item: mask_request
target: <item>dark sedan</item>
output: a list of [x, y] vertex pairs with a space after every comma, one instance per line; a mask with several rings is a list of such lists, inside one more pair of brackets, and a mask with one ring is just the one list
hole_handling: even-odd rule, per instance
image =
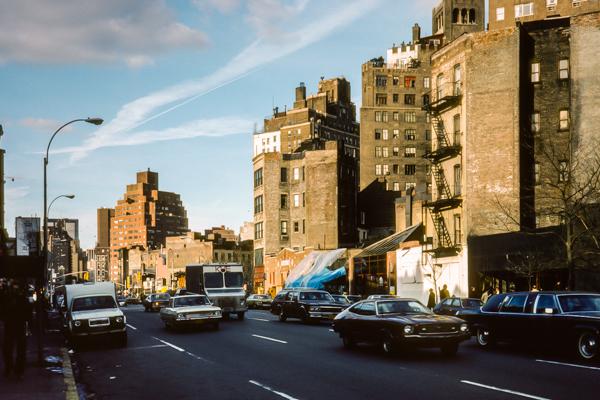
[[374, 342], [380, 344], [382, 349], [386, 353], [391, 353], [402, 348], [419, 347], [439, 347], [444, 354], [451, 355], [456, 354], [460, 342], [469, 338], [468, 327], [465, 321], [455, 317], [436, 315], [418, 301], [413, 299], [383, 299], [385, 300], [362, 301], [353, 305], [338, 315], [333, 322], [333, 328], [342, 338], [344, 346], [348, 348], [352, 347], [359, 342]]
[[170, 298], [169, 294], [165, 293], [158, 293], [154, 294], [151, 294], [146, 297], [143, 302], [145, 312], [146, 311], [160, 311], [160, 309], [168, 306]]
[[480, 299], [472, 298], [465, 298], [451, 297], [443, 300], [439, 303], [433, 308], [433, 313], [441, 315], [460, 315], [466, 312], [470, 313], [473, 311], [477, 311], [483, 304]]
[[461, 316], [469, 321], [476, 331], [477, 341], [480, 346], [488, 347], [499, 341], [506, 341], [551, 347], [567, 346], [580, 358], [586, 360], [597, 359], [600, 348], [600, 294], [571, 292], [515, 292], [495, 295], [490, 297], [479, 313]]

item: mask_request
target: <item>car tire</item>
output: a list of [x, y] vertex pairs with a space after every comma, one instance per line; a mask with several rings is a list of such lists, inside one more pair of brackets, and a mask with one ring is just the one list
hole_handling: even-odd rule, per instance
[[342, 334], [342, 339], [344, 348], [349, 349], [351, 349], [355, 347], [355, 342], [351, 335], [349, 334], [344, 334], [343, 336]]
[[382, 334], [381, 344], [381, 348], [384, 354], [389, 355], [393, 355], [396, 351], [397, 345], [395, 344], [393, 339], [391, 335], [387, 332], [386, 332]]
[[576, 347], [578, 356], [583, 360], [590, 360], [594, 359], [598, 355], [600, 348], [600, 337], [593, 331], [586, 330], [580, 332], [577, 336]]
[[441, 347], [440, 349], [444, 356], [454, 356], [457, 354], [459, 345], [458, 343], [453, 343], [451, 344], [447, 344]]
[[237, 319], [241, 321], [243, 321], [245, 318], [245, 312], [238, 312], [237, 315]]
[[287, 320], [287, 316], [284, 312], [282, 308], [279, 313], [279, 321], [281, 322], [285, 322]]
[[495, 344], [494, 343], [493, 337], [489, 329], [488, 329], [480, 327], [477, 329], [476, 336], [476, 340], [479, 346], [482, 347], [491, 347]]

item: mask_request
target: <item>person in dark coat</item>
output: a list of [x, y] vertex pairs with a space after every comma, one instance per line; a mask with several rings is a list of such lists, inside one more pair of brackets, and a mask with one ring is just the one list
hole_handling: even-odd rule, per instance
[[[4, 330], [3, 353], [5, 369], [4, 373], [7, 377], [13, 372], [17, 377], [22, 378], [25, 369], [26, 343], [26, 322], [31, 319], [31, 308], [27, 296], [24, 283], [16, 280], [9, 282], [9, 286], [2, 297], [2, 315], [4, 323]], [[16, 361], [13, 355], [16, 349]]]
[[429, 295], [427, 305], [428, 308], [432, 309], [435, 307], [436, 303], [435, 293], [433, 289], [431, 287], [429, 290]]

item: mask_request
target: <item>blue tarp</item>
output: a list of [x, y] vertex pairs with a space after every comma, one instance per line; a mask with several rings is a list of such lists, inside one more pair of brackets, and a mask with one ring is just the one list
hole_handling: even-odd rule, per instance
[[346, 271], [345, 267], [341, 267], [334, 270], [329, 269], [335, 262], [345, 254], [346, 249], [339, 249], [331, 251], [314, 251], [310, 253], [292, 270], [286, 281], [286, 287], [305, 287], [317, 289], [323, 289], [325, 283], [333, 281], [346, 275]]

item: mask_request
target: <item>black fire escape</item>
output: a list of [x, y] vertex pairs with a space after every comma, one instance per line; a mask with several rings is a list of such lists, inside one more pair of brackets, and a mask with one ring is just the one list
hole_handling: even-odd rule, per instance
[[461, 247], [453, 241], [442, 212], [462, 206], [462, 199], [459, 193], [453, 193], [447, 181], [442, 164], [445, 161], [459, 156], [461, 152], [460, 141], [456, 139], [450, 142], [448, 133], [445, 128], [441, 114], [459, 105], [461, 97], [460, 86], [453, 83], [449, 91], [438, 90], [431, 102], [425, 100], [423, 109], [430, 115], [432, 126], [432, 136], [436, 143], [431, 150], [425, 153], [424, 157], [431, 162], [431, 170], [437, 194], [436, 198], [424, 204], [430, 214], [437, 237], [437, 243], [429, 251], [437, 257], [457, 255]]

